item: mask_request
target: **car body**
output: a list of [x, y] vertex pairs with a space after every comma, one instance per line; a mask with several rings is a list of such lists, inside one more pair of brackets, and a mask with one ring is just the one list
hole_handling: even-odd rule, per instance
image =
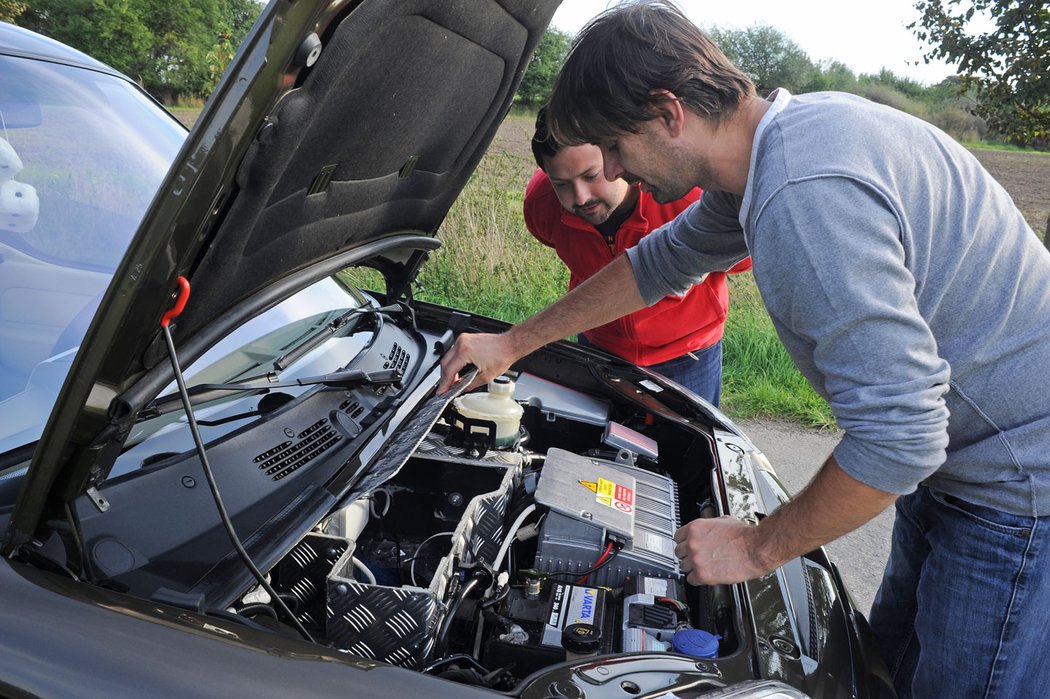
[[439, 360], [459, 332], [500, 330], [502, 322], [414, 300], [412, 280], [437, 243], [439, 225], [497, 131], [532, 52], [556, 7], [555, 0], [273, 1], [264, 11], [190, 133], [125, 77], [79, 53], [10, 25], [0, 25], [0, 113], [10, 199], [0, 199], [0, 360], [0, 527], [3, 535], [0, 688], [28, 696], [402, 695], [625, 696], [879, 696], [892, 693], [860, 615], [822, 549], [739, 586], [687, 586], [670, 538], [681, 520], [725, 514], [756, 522], [788, 499], [767, 460], [727, 417], [688, 391], [650, 372], [596, 351], [558, 342], [523, 359], [489, 391], [460, 395], [469, 378], [438, 394]]

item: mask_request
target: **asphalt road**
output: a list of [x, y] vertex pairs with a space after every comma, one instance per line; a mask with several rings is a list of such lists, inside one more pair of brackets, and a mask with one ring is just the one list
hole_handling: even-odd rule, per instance
[[[797, 493], [803, 488], [837, 444], [840, 434], [835, 432], [806, 429], [792, 424], [763, 421], [738, 421], [737, 423], [757, 447], [767, 455], [781, 480], [791, 493]], [[826, 546], [829, 555], [836, 564], [859, 609], [867, 615], [877, 590], [889, 551], [894, 509], [891, 507], [863, 526]]]

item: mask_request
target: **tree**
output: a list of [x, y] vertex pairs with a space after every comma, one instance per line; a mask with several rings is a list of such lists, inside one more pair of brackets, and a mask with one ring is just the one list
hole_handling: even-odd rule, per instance
[[[985, 119], [989, 126], [1016, 143], [1050, 149], [1050, 9], [1045, 0], [917, 0], [915, 7], [921, 14], [920, 19], [909, 25], [917, 38], [933, 47], [925, 56], [926, 60], [943, 59], [958, 66], [961, 91], [973, 90], [976, 100], [975, 113]], [[993, 21], [995, 27], [985, 32], [979, 31], [982, 18]]]
[[777, 87], [784, 87], [793, 92], [802, 92], [819, 70], [800, 47], [783, 33], [769, 25], [759, 24], [743, 30], [724, 30], [714, 26], [708, 33], [730, 60], [751, 77], [759, 94], [764, 96]]
[[826, 60], [816, 66], [808, 82], [801, 92], [830, 91], [837, 91], [850, 92], [855, 90], [858, 78], [848, 66], [840, 61]]
[[27, 7], [26, 3], [19, 0], [0, 0], [0, 21], [15, 22], [18, 17]]
[[18, 20], [19, 24], [73, 46], [129, 75], [160, 99], [171, 102], [180, 96], [207, 97], [237, 47], [262, 9], [254, 0], [24, 0], [29, 7]]
[[541, 38], [529, 63], [518, 89], [517, 95], [521, 103], [530, 106], [544, 105], [549, 97], [556, 77], [563, 64], [571, 44], [571, 36], [564, 32], [549, 28]]

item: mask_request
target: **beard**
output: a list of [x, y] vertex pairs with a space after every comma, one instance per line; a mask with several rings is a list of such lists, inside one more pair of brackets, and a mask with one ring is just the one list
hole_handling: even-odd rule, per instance
[[692, 190], [693, 186], [677, 185], [656, 185], [642, 180], [641, 186], [643, 191], [647, 192], [657, 203], [666, 204], [676, 201], [682, 198]]
[[594, 200], [582, 206], [577, 206], [573, 208], [573, 213], [591, 225], [600, 225], [609, 219], [614, 208], [607, 202], [603, 200]]

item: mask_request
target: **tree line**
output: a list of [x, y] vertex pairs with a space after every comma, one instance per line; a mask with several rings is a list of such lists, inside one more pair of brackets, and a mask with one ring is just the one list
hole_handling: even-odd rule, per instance
[[[772, 26], [760, 24], [741, 30], [707, 28], [710, 35], [739, 67], [752, 76], [760, 95], [782, 86], [796, 93], [829, 90], [850, 91], [925, 118], [963, 141], [994, 139], [1050, 150], [1050, 4], [1043, 0], [916, 0], [917, 19], [909, 26], [919, 42], [929, 47], [925, 59], [945, 59], [958, 73], [931, 87], [886, 71], [858, 75], [838, 60], [814, 63], [796, 43]], [[69, 44], [131, 76], [162, 101], [203, 100], [211, 91], [263, 7], [255, 0], [0, 0], [0, 20], [13, 22]], [[542, 38], [522, 80], [517, 97], [521, 105], [536, 106], [545, 102], [573, 38], [559, 30], [549, 30]]]
[[157, 98], [170, 104], [186, 99], [201, 100], [209, 95], [263, 8], [256, 0], [0, 0], [0, 17], [74, 47], [132, 77]]
[[[924, 60], [942, 59], [956, 67], [956, 74], [931, 87], [884, 69], [876, 74], [856, 74], [839, 60], [814, 63], [800, 46], [774, 27], [762, 23], [742, 30], [709, 27], [705, 30], [735, 64], [751, 76], [761, 96], [780, 86], [796, 93], [830, 90], [851, 92], [919, 116], [963, 141], [993, 140], [1050, 150], [1050, 5], [1044, 0], [917, 0], [915, 7], [919, 16], [909, 26], [919, 42], [929, 47]], [[544, 103], [571, 43], [572, 36], [552, 28], [542, 38], [519, 90], [519, 100], [528, 106]]]

